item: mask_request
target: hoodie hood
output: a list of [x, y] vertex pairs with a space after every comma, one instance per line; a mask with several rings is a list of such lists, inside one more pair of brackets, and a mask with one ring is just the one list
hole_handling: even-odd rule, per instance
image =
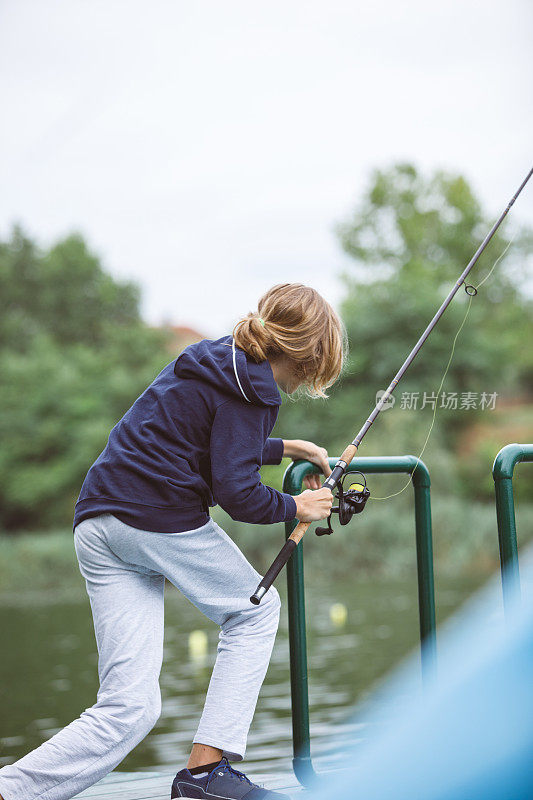
[[174, 372], [177, 377], [201, 380], [212, 385], [219, 390], [227, 394], [236, 396], [246, 402], [264, 406], [281, 406], [281, 396], [273, 375], [272, 369], [268, 360], [257, 363], [240, 348], [235, 345], [232, 335], [227, 335], [215, 340], [204, 339], [185, 348], [175, 361]]

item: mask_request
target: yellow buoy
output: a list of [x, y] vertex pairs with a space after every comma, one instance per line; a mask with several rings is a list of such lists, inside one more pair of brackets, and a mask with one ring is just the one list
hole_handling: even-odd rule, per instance
[[208, 647], [208, 638], [206, 634], [203, 630], [198, 629], [191, 632], [188, 638], [189, 653], [192, 659], [203, 659], [207, 653]]
[[344, 625], [346, 621], [347, 617], [347, 610], [346, 606], [342, 603], [334, 603], [330, 608], [329, 612], [330, 620], [335, 626], [340, 627]]

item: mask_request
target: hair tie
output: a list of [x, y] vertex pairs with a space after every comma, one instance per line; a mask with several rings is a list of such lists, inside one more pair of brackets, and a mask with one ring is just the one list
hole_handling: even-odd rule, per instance
[[258, 317], [259, 321], [262, 325], [264, 328], [265, 324], [265, 321], [260, 317]]

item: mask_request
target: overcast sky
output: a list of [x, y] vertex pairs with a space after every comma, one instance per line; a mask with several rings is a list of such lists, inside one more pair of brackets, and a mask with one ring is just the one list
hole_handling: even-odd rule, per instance
[[[335, 304], [341, 295], [338, 273], [350, 262], [341, 252], [332, 227], [347, 216], [365, 188], [371, 169], [408, 158], [427, 171], [440, 167], [463, 172], [494, 216], [502, 209], [533, 162], [533, 3], [529, 0], [377, 0], [366, 2], [338, 0], [199, 0], [134, 2], [104, 0], [4, 0], [0, 2], [0, 65], [1, 151], [0, 236], [7, 236], [13, 223], [19, 222], [45, 246], [74, 230], [80, 230], [113, 276], [137, 280], [143, 288], [143, 316], [152, 323], [190, 324], [208, 336], [222, 336], [243, 313], [255, 309], [259, 295], [275, 282], [299, 281], [313, 285]], [[514, 219], [533, 223], [533, 184], [515, 206]]]

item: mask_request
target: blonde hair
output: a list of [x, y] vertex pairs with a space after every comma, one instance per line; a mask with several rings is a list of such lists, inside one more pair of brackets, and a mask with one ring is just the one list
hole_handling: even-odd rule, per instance
[[341, 374], [348, 352], [348, 339], [344, 325], [329, 303], [314, 289], [299, 283], [286, 283], [273, 286], [259, 300], [257, 312], [251, 312], [234, 325], [233, 334], [236, 345], [258, 362], [285, 355], [302, 383], [306, 394], [311, 397], [328, 398], [325, 390], [333, 384]]

